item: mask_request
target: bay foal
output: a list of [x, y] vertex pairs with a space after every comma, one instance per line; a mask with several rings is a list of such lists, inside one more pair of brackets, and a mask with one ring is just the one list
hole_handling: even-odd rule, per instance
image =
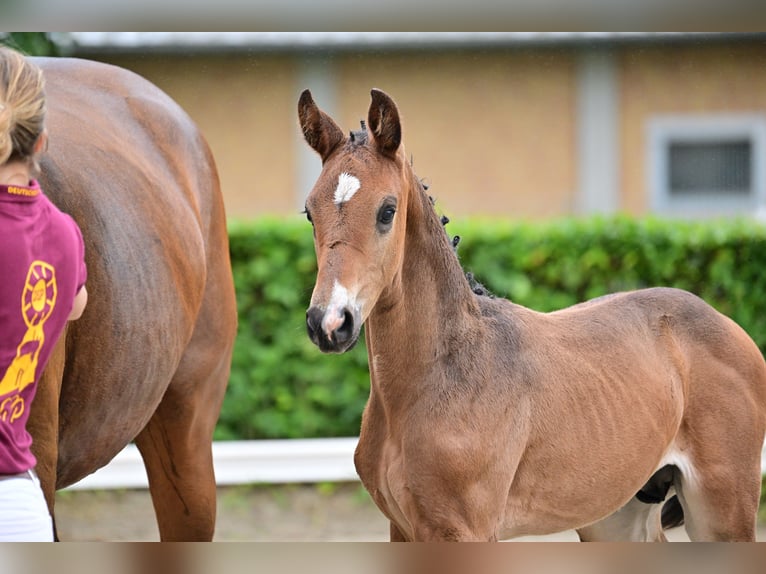
[[306, 319], [309, 336], [322, 351], [340, 353], [352, 348], [364, 323], [371, 383], [355, 460], [358, 475], [391, 525], [391, 540], [491, 540], [577, 529], [581, 540], [663, 540], [662, 500], [682, 511], [691, 540], [754, 540], [760, 488], [760, 455], [766, 428], [766, 366], [757, 346], [740, 327], [692, 294], [676, 289], [656, 288], [616, 294], [547, 314], [473, 292], [430, 200], [405, 157], [399, 113], [390, 96], [373, 89], [366, 127], [346, 137], [333, 119], [319, 109], [307, 90], [298, 103], [299, 121], [306, 140], [321, 157], [324, 167], [306, 202], [307, 215], [313, 223], [318, 273]]

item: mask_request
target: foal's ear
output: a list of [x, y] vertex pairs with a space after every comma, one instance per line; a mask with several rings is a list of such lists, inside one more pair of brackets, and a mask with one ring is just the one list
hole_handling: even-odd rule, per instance
[[376, 89], [371, 89], [371, 95], [372, 99], [368, 114], [368, 124], [377, 147], [384, 154], [391, 156], [395, 155], [401, 143], [401, 125], [398, 110], [393, 100], [385, 93]]
[[342, 131], [332, 118], [318, 108], [311, 95], [310, 91], [307, 89], [302, 92], [298, 104], [298, 115], [301, 128], [306, 142], [321, 156], [323, 164], [337, 146], [345, 139]]

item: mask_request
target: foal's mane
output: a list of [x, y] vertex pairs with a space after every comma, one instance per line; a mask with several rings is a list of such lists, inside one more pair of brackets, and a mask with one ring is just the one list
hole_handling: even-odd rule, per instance
[[368, 134], [365, 120], [360, 120], [361, 128], [355, 131], [350, 131], [349, 136], [349, 142], [354, 146], [362, 146], [367, 144], [368, 140]]
[[[485, 296], [494, 299], [495, 295], [481, 283], [477, 280], [472, 272], [464, 271], [466, 277], [473, 293], [479, 296]], [[447, 233], [446, 226], [450, 220], [446, 215], [442, 215], [440, 218], [441, 223], [456, 255], [458, 255], [457, 250], [462, 237], [458, 235], [456, 235], [450, 238], [449, 233]], [[435, 199], [429, 194], [429, 199], [435, 211]], [[421, 184], [424, 190], [428, 190], [428, 186], [421, 180]]]

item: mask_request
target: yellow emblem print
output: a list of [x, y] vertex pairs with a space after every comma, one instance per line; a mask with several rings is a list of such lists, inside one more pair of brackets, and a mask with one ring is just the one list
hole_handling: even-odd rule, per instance
[[[27, 330], [17, 348], [16, 355], [0, 382], [0, 396], [17, 393], [35, 381], [38, 359], [45, 340], [44, 324], [51, 314], [55, 306], [57, 297], [57, 287], [54, 268], [50, 264], [37, 260], [30, 265], [21, 299], [21, 311]], [[20, 397], [15, 396], [4, 399], [0, 404], [0, 420], [14, 420], [24, 411], [24, 405], [19, 403]]]

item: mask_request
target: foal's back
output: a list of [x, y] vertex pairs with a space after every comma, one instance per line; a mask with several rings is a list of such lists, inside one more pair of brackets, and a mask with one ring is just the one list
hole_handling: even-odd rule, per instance
[[[700, 539], [732, 538], [750, 539], [758, 504], [760, 480], [760, 454], [766, 429], [766, 364], [757, 346], [738, 325], [690, 293], [678, 289], [656, 288], [610, 295], [546, 315], [491, 299], [482, 303], [487, 317], [510, 316], [503, 338], [514, 340], [518, 355], [513, 366], [511, 394], [518, 395], [521, 388], [531, 402], [527, 440], [509, 496], [510, 531], [513, 535], [566, 529], [566, 515], [583, 514], [595, 522], [627, 503], [656, 470], [668, 464], [678, 469], [674, 485], [683, 505], [690, 534]], [[549, 468], [561, 479], [541, 480], [539, 468]]]

